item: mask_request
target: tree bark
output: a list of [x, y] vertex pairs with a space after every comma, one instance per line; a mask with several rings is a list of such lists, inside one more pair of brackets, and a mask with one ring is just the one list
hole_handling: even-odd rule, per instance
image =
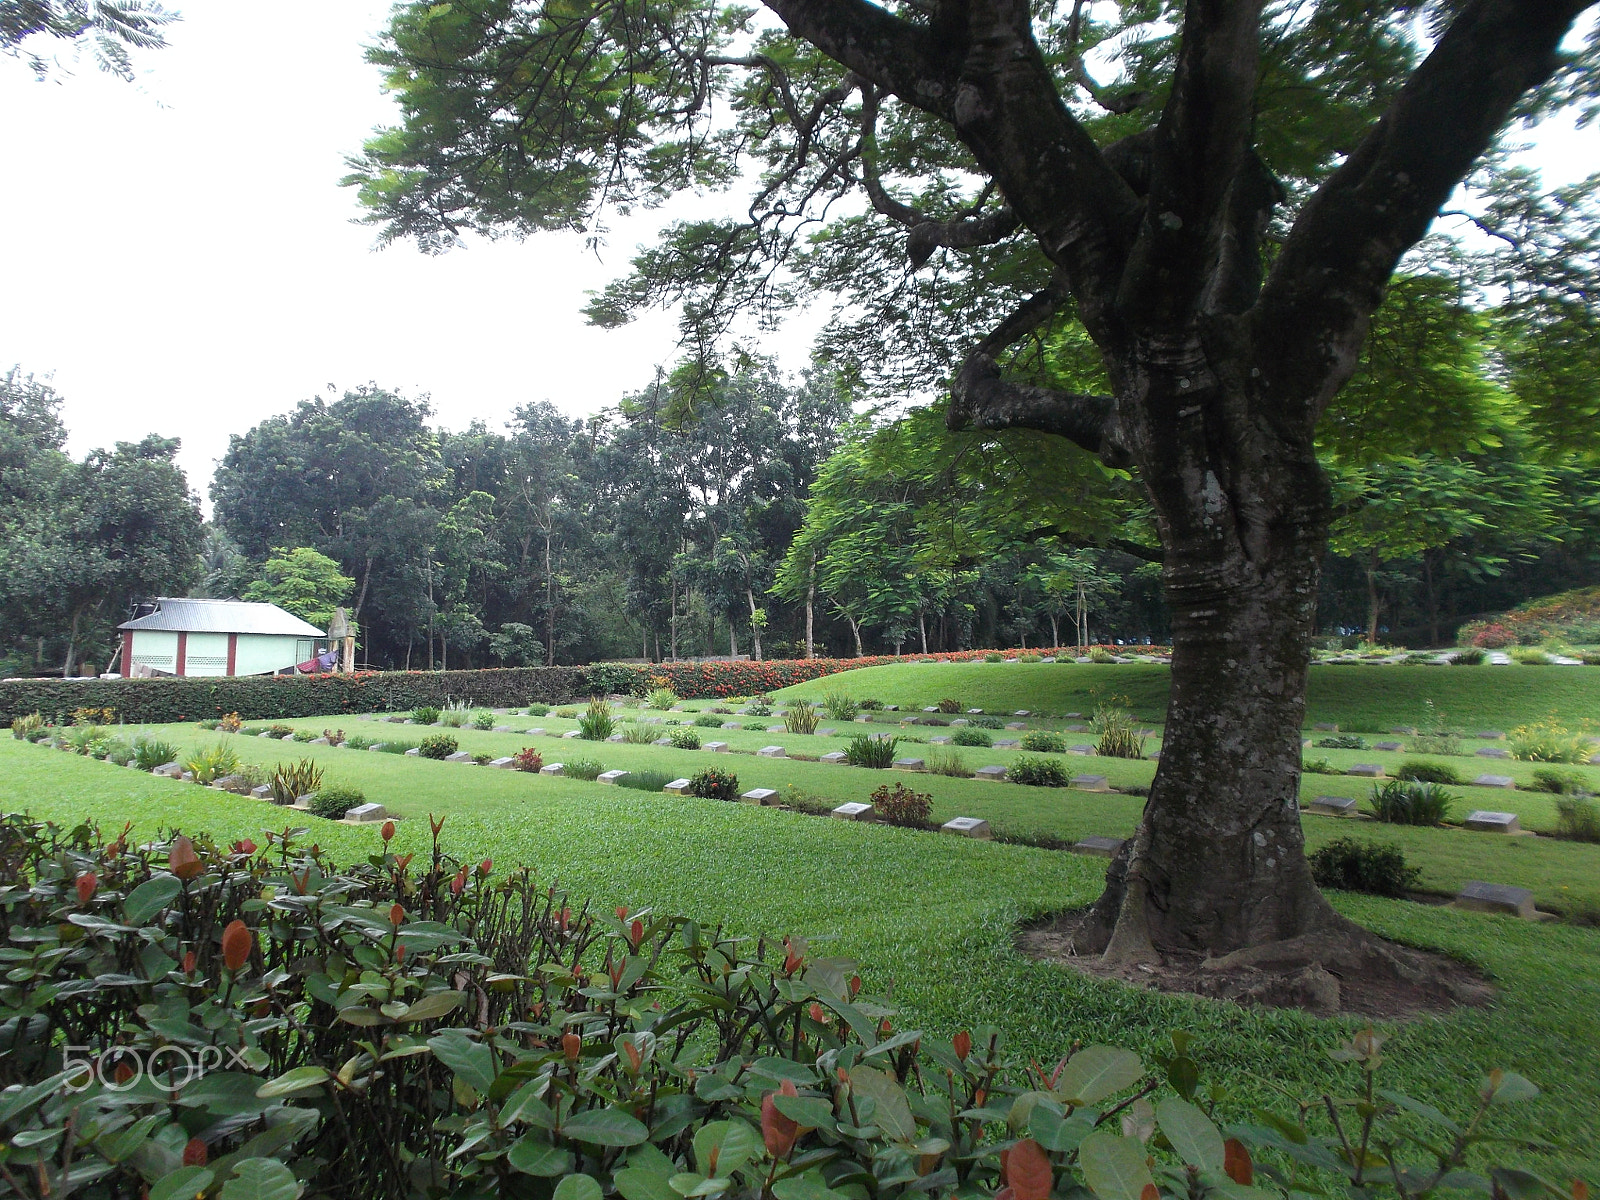
[[805, 604], [805, 643], [806, 659], [815, 658], [814, 628], [815, 582], [815, 555], [813, 554]]
[[757, 622], [757, 606], [754, 599], [753, 591], [747, 583], [746, 591], [752, 628], [752, 638], [754, 661], [763, 661], [763, 651], [760, 628]]
[[1365, 576], [1367, 595], [1367, 643], [1374, 645], [1378, 644], [1378, 624], [1381, 607], [1381, 597], [1377, 582], [1379, 563], [1376, 551], [1369, 553], [1369, 559], [1365, 567]]

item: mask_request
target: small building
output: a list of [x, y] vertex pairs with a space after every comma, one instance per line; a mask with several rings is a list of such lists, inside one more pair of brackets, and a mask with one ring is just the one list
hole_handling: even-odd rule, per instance
[[121, 675], [224, 676], [270, 674], [313, 658], [326, 633], [274, 604], [213, 599], [161, 598], [155, 601], [153, 611], [122, 623]]

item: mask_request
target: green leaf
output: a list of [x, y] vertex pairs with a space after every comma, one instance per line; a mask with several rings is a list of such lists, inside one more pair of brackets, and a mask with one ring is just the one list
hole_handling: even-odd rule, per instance
[[621, 1147], [636, 1145], [648, 1139], [648, 1129], [644, 1124], [628, 1114], [613, 1108], [594, 1108], [575, 1113], [564, 1122], [560, 1131], [563, 1136], [594, 1145]]
[[702, 1174], [715, 1177], [726, 1177], [765, 1149], [759, 1136], [752, 1127], [740, 1121], [724, 1120], [704, 1125], [693, 1138], [694, 1159]]
[[572, 1158], [570, 1152], [553, 1146], [542, 1133], [531, 1132], [522, 1136], [510, 1147], [507, 1158], [513, 1169], [526, 1174], [544, 1177], [556, 1177], [564, 1175], [571, 1170]]
[[1140, 1200], [1144, 1187], [1154, 1184], [1146, 1162], [1147, 1153], [1142, 1143], [1097, 1129], [1086, 1137], [1080, 1146], [1078, 1161], [1086, 1183], [1101, 1200]]
[[603, 1193], [599, 1183], [591, 1176], [581, 1173], [566, 1175], [555, 1188], [551, 1200], [603, 1200]]
[[131, 925], [143, 925], [181, 892], [181, 883], [174, 875], [156, 876], [139, 885], [123, 901], [123, 914], [125, 922]]
[[857, 1066], [849, 1071], [850, 1084], [859, 1094], [872, 1098], [875, 1103], [873, 1121], [891, 1141], [910, 1141], [916, 1138], [916, 1125], [903, 1089], [889, 1074], [866, 1066]]
[[471, 1038], [462, 1030], [448, 1030], [429, 1039], [428, 1043], [437, 1058], [452, 1070], [456, 1076], [482, 1094], [488, 1094], [494, 1083], [495, 1073], [492, 1052], [488, 1046]]
[[1185, 1100], [1174, 1097], [1165, 1097], [1156, 1106], [1157, 1123], [1184, 1164], [1209, 1171], [1219, 1171], [1223, 1168], [1225, 1155], [1222, 1136], [1213, 1123], [1201, 1109]]
[[464, 997], [464, 993], [457, 991], [440, 991], [424, 996], [394, 1019], [399, 1023], [409, 1023], [433, 1019], [446, 1015], [459, 1007]]
[[1143, 1066], [1138, 1056], [1126, 1050], [1110, 1046], [1093, 1045], [1083, 1049], [1071, 1059], [1058, 1079], [1055, 1094], [1064, 1101], [1079, 1106], [1092, 1104], [1136, 1084], [1143, 1075]]
[[214, 1172], [203, 1167], [187, 1166], [169, 1174], [150, 1187], [149, 1200], [190, 1200], [204, 1193], [214, 1180]]
[[1533, 1099], [1539, 1095], [1538, 1087], [1525, 1078], [1513, 1072], [1496, 1072], [1488, 1078], [1487, 1085], [1491, 1090], [1490, 1102], [1494, 1104], [1516, 1103]]
[[260, 1098], [271, 1098], [284, 1096], [318, 1087], [332, 1076], [325, 1068], [310, 1065], [295, 1068], [257, 1088], [256, 1095]]
[[1065, 1118], [1051, 1106], [1040, 1104], [1033, 1107], [1029, 1121], [1029, 1131], [1044, 1149], [1051, 1152], [1070, 1153], [1078, 1147], [1082, 1140], [1093, 1128], [1087, 1121]]
[[680, 1200], [679, 1194], [671, 1188], [668, 1176], [652, 1171], [635, 1167], [630, 1167], [614, 1172], [613, 1179], [624, 1200]]
[[807, 1128], [834, 1130], [836, 1121], [832, 1105], [827, 1101], [818, 1097], [787, 1096], [780, 1093], [773, 1097], [775, 1106], [780, 1113]]
[[267, 1158], [252, 1158], [240, 1161], [235, 1167], [235, 1176], [224, 1183], [220, 1193], [220, 1200], [297, 1200], [303, 1188], [288, 1167], [278, 1160]]
[[779, 1200], [845, 1200], [846, 1194], [829, 1188], [822, 1179], [820, 1172], [808, 1172], [803, 1175], [776, 1181], [772, 1187], [772, 1193]]
[[128, 1127], [103, 1136], [95, 1142], [95, 1149], [110, 1162], [119, 1162], [131, 1155], [146, 1139], [154, 1128], [166, 1119], [166, 1113], [156, 1113], [144, 1117]]

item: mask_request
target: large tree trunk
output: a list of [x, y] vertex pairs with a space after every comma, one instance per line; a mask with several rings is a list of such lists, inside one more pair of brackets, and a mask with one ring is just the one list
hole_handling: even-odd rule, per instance
[[1177, 547], [1165, 575], [1174, 624], [1171, 692], [1159, 766], [1139, 830], [1113, 865], [1105, 892], [1092, 914], [1098, 940], [1113, 963], [1148, 961], [1161, 949], [1219, 954], [1345, 927], [1314, 886], [1306, 860], [1298, 801], [1307, 657], [1325, 525], [1308, 528], [1277, 527], [1258, 547], [1259, 557], [1214, 556], [1205, 545]]
[[805, 607], [805, 655], [807, 659], [815, 658], [814, 628], [815, 582], [815, 573], [816, 557], [813, 553], [808, 583]]
[[1373, 645], [1379, 644], [1379, 616], [1381, 609], [1381, 596], [1378, 584], [1379, 561], [1376, 551], [1372, 551], [1365, 569], [1365, 576], [1367, 592], [1367, 642]]

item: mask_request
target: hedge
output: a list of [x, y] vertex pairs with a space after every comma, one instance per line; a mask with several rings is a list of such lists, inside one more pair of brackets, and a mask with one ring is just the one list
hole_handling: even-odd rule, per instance
[[286, 719], [347, 713], [407, 711], [422, 704], [440, 706], [456, 700], [486, 707], [509, 707], [533, 702], [566, 703], [590, 693], [587, 667], [554, 667], [432, 672], [371, 672], [301, 676], [261, 676], [94, 680], [13, 680], [0, 682], [0, 723], [37, 710], [53, 721], [85, 706], [114, 708], [119, 720], [130, 723], [164, 723], [218, 718], [234, 711], [247, 720]]
[[[0, 681], [0, 725], [37, 710], [54, 722], [79, 708], [112, 708], [123, 722], [141, 724], [213, 719], [235, 712], [246, 720], [286, 719], [352, 713], [407, 711], [418, 706], [462, 701], [484, 707], [513, 707], [535, 702], [562, 704], [599, 694], [641, 694], [666, 685], [684, 699], [714, 699], [762, 694], [838, 672], [915, 660], [972, 661], [997, 652], [982, 649], [924, 655], [770, 661], [636, 664], [605, 663], [582, 667], [519, 668], [431, 672], [364, 672], [347, 675], [208, 677], [94, 680], [29, 679]], [[1156, 647], [1105, 647], [1110, 650], [1161, 650]], [[1026, 653], [1050, 654], [1048, 648]]]

